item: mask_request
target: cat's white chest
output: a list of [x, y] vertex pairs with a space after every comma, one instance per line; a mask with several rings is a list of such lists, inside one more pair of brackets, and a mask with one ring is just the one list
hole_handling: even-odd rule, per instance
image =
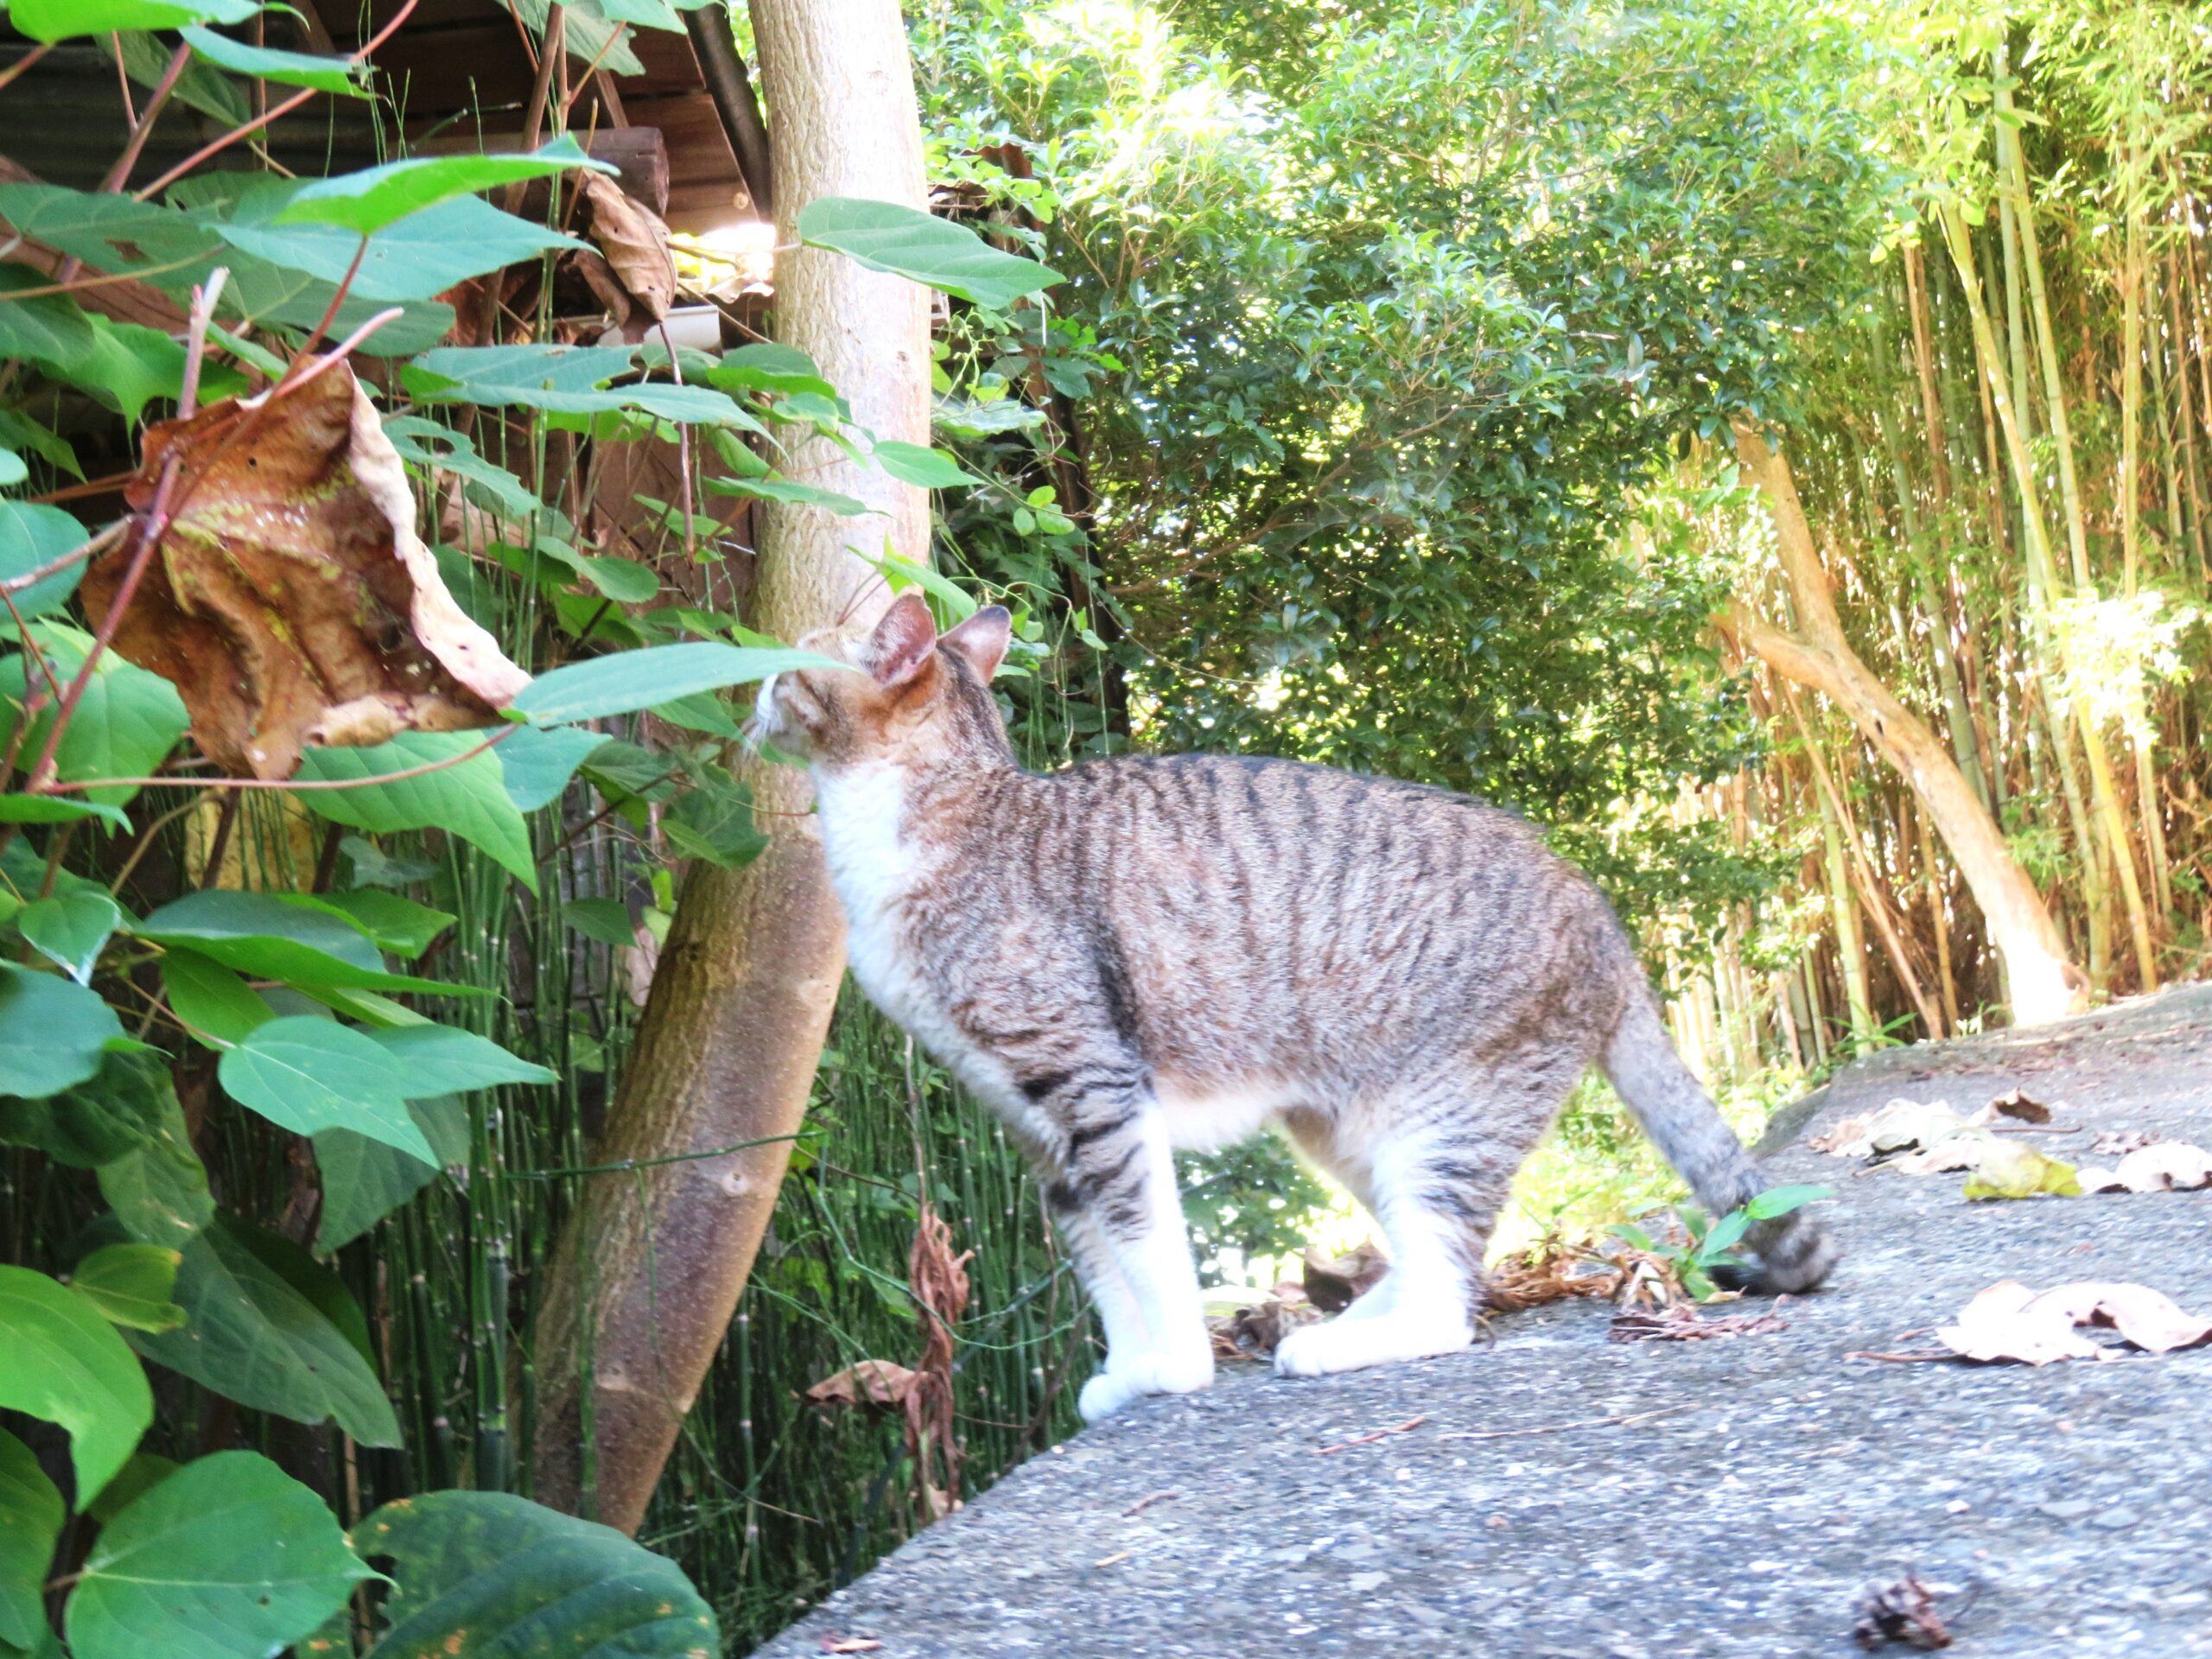
[[815, 775], [819, 829], [830, 874], [848, 919], [848, 963], [862, 989], [892, 1017], [912, 1028], [929, 1012], [905, 929], [905, 906], [919, 873], [918, 851], [903, 832], [905, 792], [903, 778], [890, 767], [870, 767]]

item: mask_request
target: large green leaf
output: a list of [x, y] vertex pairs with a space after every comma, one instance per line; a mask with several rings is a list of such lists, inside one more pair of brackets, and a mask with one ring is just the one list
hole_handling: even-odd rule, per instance
[[70, 1434], [79, 1506], [90, 1500], [122, 1465], [152, 1420], [153, 1399], [142, 1367], [113, 1328], [86, 1301], [42, 1274], [21, 1267], [0, 1265], [0, 1406], [60, 1426]]
[[365, 888], [323, 894], [324, 902], [346, 912], [371, 933], [381, 948], [411, 961], [418, 957], [457, 919], [454, 914], [419, 904], [396, 893], [372, 888]]
[[211, 888], [185, 897], [155, 912], [132, 930], [139, 936], [166, 946], [182, 946], [239, 972], [280, 979], [303, 988], [343, 987], [465, 995], [483, 994], [471, 988], [393, 975], [384, 970], [377, 944], [359, 926], [326, 906], [289, 904], [275, 895]]
[[15, 919], [24, 941], [59, 966], [80, 985], [89, 984], [94, 963], [122, 919], [121, 910], [106, 893], [94, 890], [60, 894], [27, 905]]
[[13, 297], [14, 289], [43, 286], [42, 279], [27, 266], [0, 266], [0, 358], [26, 359], [49, 364], [73, 362], [92, 351], [94, 337], [90, 318], [70, 296], [49, 294]]
[[[0, 499], [0, 581], [12, 579], [46, 564], [80, 545], [88, 538], [81, 525], [68, 513], [54, 506]], [[73, 593], [84, 573], [83, 561], [10, 595], [17, 612], [28, 620], [60, 608]], [[13, 622], [0, 610], [0, 636], [13, 636]]]
[[131, 827], [130, 818], [118, 808], [94, 803], [75, 797], [16, 794], [0, 796], [0, 823], [46, 823], [73, 822], [95, 817], [128, 832]]
[[32, 40], [48, 41], [88, 35], [102, 35], [111, 32], [168, 28], [211, 21], [227, 24], [245, 22], [261, 9], [258, 0], [13, 0], [9, 15], [14, 27]]
[[911, 207], [863, 198], [820, 198], [801, 207], [797, 220], [798, 234], [805, 245], [843, 252], [869, 268], [894, 273], [996, 310], [1006, 310], [1014, 300], [1062, 281], [1061, 275], [1035, 261], [994, 249], [970, 229]]
[[738, 496], [788, 505], [818, 506], [842, 517], [863, 516], [875, 511], [857, 498], [791, 479], [778, 477], [753, 478], [711, 478], [703, 481], [709, 493]]
[[315, 181], [299, 192], [276, 218], [279, 223], [331, 223], [365, 235], [447, 199], [580, 167], [613, 176], [619, 169], [588, 156], [567, 134], [529, 155], [453, 156], [413, 158]]
[[0, 1429], [0, 1643], [30, 1649], [46, 1630], [42, 1590], [67, 1509], [59, 1490], [42, 1471], [34, 1453], [16, 1437]]
[[608, 381], [635, 371], [636, 352], [627, 347], [531, 345], [442, 348], [425, 353], [402, 371], [403, 383], [420, 403], [526, 407], [568, 414], [593, 414], [635, 410], [678, 423], [761, 429], [753, 416], [725, 393], [706, 386], [643, 383], [603, 390]]
[[[321, 1180], [322, 1199], [315, 1249], [327, 1255], [363, 1233], [436, 1179], [440, 1170], [381, 1142], [347, 1130], [324, 1130], [313, 1137]], [[465, 1165], [468, 1157], [467, 1121], [461, 1103], [448, 1096], [408, 1102], [408, 1110], [435, 1152], [440, 1167]]]
[[344, 58], [327, 58], [263, 48], [235, 41], [202, 26], [185, 26], [180, 32], [195, 53], [226, 69], [243, 76], [285, 85], [307, 87], [334, 95], [366, 98], [365, 67]]
[[740, 346], [726, 353], [707, 374], [709, 383], [730, 391], [744, 390], [791, 395], [806, 393], [827, 398], [836, 397], [836, 387], [823, 377], [817, 362], [803, 350], [775, 342], [758, 342]]
[[518, 810], [527, 812], [543, 807], [558, 798], [585, 759], [607, 741], [603, 734], [568, 727], [545, 728], [522, 727], [503, 741], [498, 748], [505, 790]]
[[809, 668], [850, 669], [849, 665], [819, 653], [791, 648], [738, 647], [703, 640], [617, 652], [562, 666], [536, 678], [512, 700], [512, 708], [541, 725], [565, 724], [645, 709], [694, 693], [761, 680], [773, 674]]
[[171, 1300], [181, 1254], [175, 1249], [135, 1242], [108, 1244], [92, 1251], [76, 1265], [70, 1275], [69, 1288], [86, 1299], [111, 1323], [137, 1330], [156, 1332], [173, 1330], [185, 1322], [184, 1311]]
[[[302, 1134], [343, 1128], [379, 1140], [430, 1165], [435, 1155], [404, 1108], [410, 1084], [378, 1043], [359, 1032], [323, 1018], [291, 1015], [257, 1027], [221, 1057], [218, 1077], [232, 1098], [283, 1127]], [[425, 1095], [449, 1092], [450, 1085], [442, 1084], [411, 1090]]]
[[548, 1084], [558, 1081], [556, 1072], [524, 1060], [485, 1037], [448, 1027], [425, 1025], [377, 1031], [369, 1039], [388, 1053], [405, 1081], [408, 1098], [462, 1092], [507, 1084]]
[[878, 439], [874, 447], [874, 457], [885, 472], [899, 480], [930, 490], [979, 486], [986, 481], [965, 470], [950, 455], [929, 447], [897, 441]]
[[701, 767], [699, 777], [664, 816], [662, 827], [671, 844], [684, 855], [705, 860], [726, 868], [743, 868], [766, 849], [769, 838], [756, 827], [750, 792], [717, 767]]
[[170, 1010], [205, 1046], [220, 1048], [238, 1042], [253, 1029], [276, 1016], [266, 1001], [235, 971], [192, 950], [179, 946], [168, 949], [161, 960], [160, 973]]
[[[175, 102], [213, 117], [226, 128], [248, 124], [254, 113], [244, 87], [210, 62], [195, 57], [188, 60], [175, 79], [172, 96]], [[165, 80], [174, 55], [174, 44], [151, 30], [124, 31], [103, 45], [111, 51], [119, 45], [121, 67], [130, 79], [150, 89]]]
[[189, 1323], [178, 1332], [135, 1334], [131, 1341], [143, 1355], [253, 1409], [271, 1411], [311, 1425], [332, 1418], [344, 1431], [368, 1446], [391, 1446], [401, 1443], [397, 1421], [363, 1349], [360, 1314], [340, 1281], [295, 1244], [224, 1214], [185, 1244], [175, 1294]]
[[106, 1052], [96, 1075], [53, 1096], [34, 1100], [0, 1096], [0, 1141], [35, 1147], [60, 1164], [78, 1168], [97, 1167], [114, 1161], [149, 1144], [159, 1135], [168, 1073], [159, 1057], [128, 1052]]
[[389, 1560], [394, 1586], [384, 1606], [390, 1627], [372, 1654], [387, 1659], [463, 1651], [493, 1657], [556, 1652], [566, 1659], [697, 1659], [721, 1650], [714, 1614], [677, 1566], [611, 1529], [553, 1511], [517, 1496], [442, 1491], [386, 1505], [355, 1527], [353, 1545], [371, 1560]]
[[178, 395], [184, 361], [183, 347], [161, 331], [83, 311], [73, 298], [61, 294], [11, 297], [7, 291], [35, 284], [38, 274], [22, 265], [0, 266], [0, 357], [28, 359], [54, 378], [92, 391], [134, 423], [149, 400]]
[[214, 1217], [214, 1199], [208, 1196], [208, 1170], [200, 1166], [166, 1062], [152, 1055], [110, 1055], [99, 1080], [104, 1084], [111, 1073], [127, 1073], [151, 1130], [140, 1145], [99, 1166], [99, 1192], [133, 1240], [180, 1248]]
[[[171, 683], [108, 652], [100, 656], [54, 755], [59, 777], [73, 783], [105, 778], [148, 776], [168, 755], [188, 729], [188, 719], [181, 700]], [[74, 627], [48, 620], [30, 629], [55, 672], [67, 683], [81, 669], [92, 641]], [[0, 742], [4, 742], [20, 719], [26, 692], [26, 667], [21, 653], [0, 660]], [[97, 804], [119, 807], [138, 792], [134, 785], [118, 785], [84, 791], [82, 798]], [[50, 708], [32, 719], [24, 747], [35, 755], [47, 740], [54, 715]]]
[[0, 1084], [16, 1095], [35, 1101], [92, 1078], [99, 1071], [107, 1045], [124, 1036], [115, 1015], [102, 999], [86, 988], [54, 975], [33, 971], [13, 963], [0, 962]]
[[[301, 798], [314, 811], [340, 823], [376, 833], [435, 827], [474, 843], [534, 891], [536, 874], [527, 825], [508, 795], [495, 749], [413, 777], [349, 789], [307, 791]], [[302, 755], [298, 775], [305, 779], [344, 780], [379, 777], [462, 756], [484, 745], [485, 733], [407, 733], [384, 745], [364, 748], [308, 748]]]
[[66, 1609], [67, 1637], [76, 1659], [257, 1659], [314, 1630], [346, 1601], [356, 1583], [378, 1576], [355, 1556], [324, 1500], [257, 1452], [231, 1450], [188, 1463], [140, 1495], [100, 1530]]
[[428, 301], [469, 277], [531, 258], [550, 250], [584, 246], [575, 239], [509, 214], [474, 196], [460, 196], [410, 214], [375, 232], [363, 253], [359, 233], [334, 226], [281, 224], [276, 219], [304, 187], [290, 181], [273, 181], [246, 191], [229, 213], [213, 221], [214, 229], [232, 245], [279, 266], [302, 270], [334, 283], [343, 279], [358, 255], [361, 260], [350, 292], [369, 300]]

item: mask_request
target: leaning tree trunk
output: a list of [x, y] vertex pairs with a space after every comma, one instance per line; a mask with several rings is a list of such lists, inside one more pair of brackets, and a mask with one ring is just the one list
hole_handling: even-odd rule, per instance
[[[770, 1216], [810, 1090], [843, 969], [843, 921], [811, 826], [806, 779], [791, 767], [757, 765], [747, 773], [771, 847], [742, 871], [695, 865], [685, 885], [595, 1164], [623, 1168], [590, 1179], [552, 1263], [535, 1338], [540, 1414], [534, 1449], [537, 1497], [633, 1531], [736, 1307]], [[795, 215], [817, 197], [855, 196], [927, 207], [917, 105], [899, 0], [751, 0], [770, 118], [778, 244], [774, 338], [810, 353], [851, 404], [854, 421], [881, 438], [929, 442], [930, 312], [926, 291], [901, 277], [869, 271], [841, 255], [796, 247]], [[929, 556], [928, 497], [817, 438], [786, 463], [809, 482], [861, 499], [888, 518], [843, 520], [817, 508], [761, 504], [753, 626], [787, 639], [842, 618], [865, 623], [888, 601], [874, 572], [848, 549], [888, 535], [892, 551], [918, 563]]]
[[1738, 457], [1764, 496], [1777, 525], [1780, 563], [1799, 625], [1795, 633], [1773, 627], [1741, 603], [1731, 604], [1719, 618], [1722, 629], [1777, 673], [1823, 693], [1837, 704], [1909, 784], [1952, 855], [1984, 918], [2005, 971], [2013, 1020], [2021, 1026], [2045, 1022], [2073, 1010], [2075, 1000], [2063, 941], [2035, 887], [2007, 849], [2000, 831], [1945, 745], [1869, 671], [1843, 633], [1828, 574], [1818, 556], [1789, 467], [1755, 430], [1738, 429]]

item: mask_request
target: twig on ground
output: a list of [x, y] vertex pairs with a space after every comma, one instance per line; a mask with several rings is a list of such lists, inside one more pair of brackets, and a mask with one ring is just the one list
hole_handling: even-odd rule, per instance
[[1426, 1414], [1413, 1417], [1402, 1424], [1384, 1428], [1333, 1445], [1314, 1449], [1313, 1455], [1329, 1455], [1351, 1447], [1378, 1441], [1389, 1437], [1406, 1433], [1427, 1422]]
[[1154, 1503], [1180, 1496], [1179, 1491], [1171, 1489], [1153, 1492], [1141, 1498], [1122, 1512], [1124, 1517], [1135, 1516], [1141, 1513]]
[[1541, 1435], [1594, 1427], [1633, 1425], [1691, 1408], [1685, 1403], [1640, 1413], [1614, 1415], [1524, 1428], [1491, 1431], [1448, 1433], [1439, 1437], [1446, 1440], [1482, 1440]]

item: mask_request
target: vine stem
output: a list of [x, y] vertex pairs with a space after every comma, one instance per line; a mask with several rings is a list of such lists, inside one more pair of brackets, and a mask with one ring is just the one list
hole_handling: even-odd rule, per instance
[[146, 106], [134, 127], [125, 149], [99, 187], [99, 194], [111, 194], [121, 192], [152, 133], [155, 125], [183, 71], [191, 60], [192, 49], [188, 44], [179, 44]]
[[40, 43], [23, 57], [3, 71], [0, 71], [0, 89], [3, 89], [42, 59], [53, 48], [54, 41]]
[[[283, 117], [317, 94], [309, 87], [283, 99], [252, 120], [240, 124], [194, 152], [137, 193], [134, 199], [143, 201], [240, 139]], [[397, 15], [381, 29], [347, 56], [350, 62], [363, 62], [402, 26], [417, 6], [419, 0], [405, 0]]]
[[118, 521], [70, 551], [18, 575], [0, 581], [0, 594], [11, 594], [23, 591], [40, 582], [99, 553], [127, 529], [129, 520]]
[[280, 791], [343, 791], [379, 785], [435, 772], [461, 765], [486, 753], [521, 727], [511, 724], [482, 742], [461, 753], [386, 773], [351, 779], [270, 779], [243, 778], [187, 778], [158, 776], [92, 779], [54, 785], [41, 793], [65, 794], [111, 787], [182, 787], [206, 790], [264, 790]]

